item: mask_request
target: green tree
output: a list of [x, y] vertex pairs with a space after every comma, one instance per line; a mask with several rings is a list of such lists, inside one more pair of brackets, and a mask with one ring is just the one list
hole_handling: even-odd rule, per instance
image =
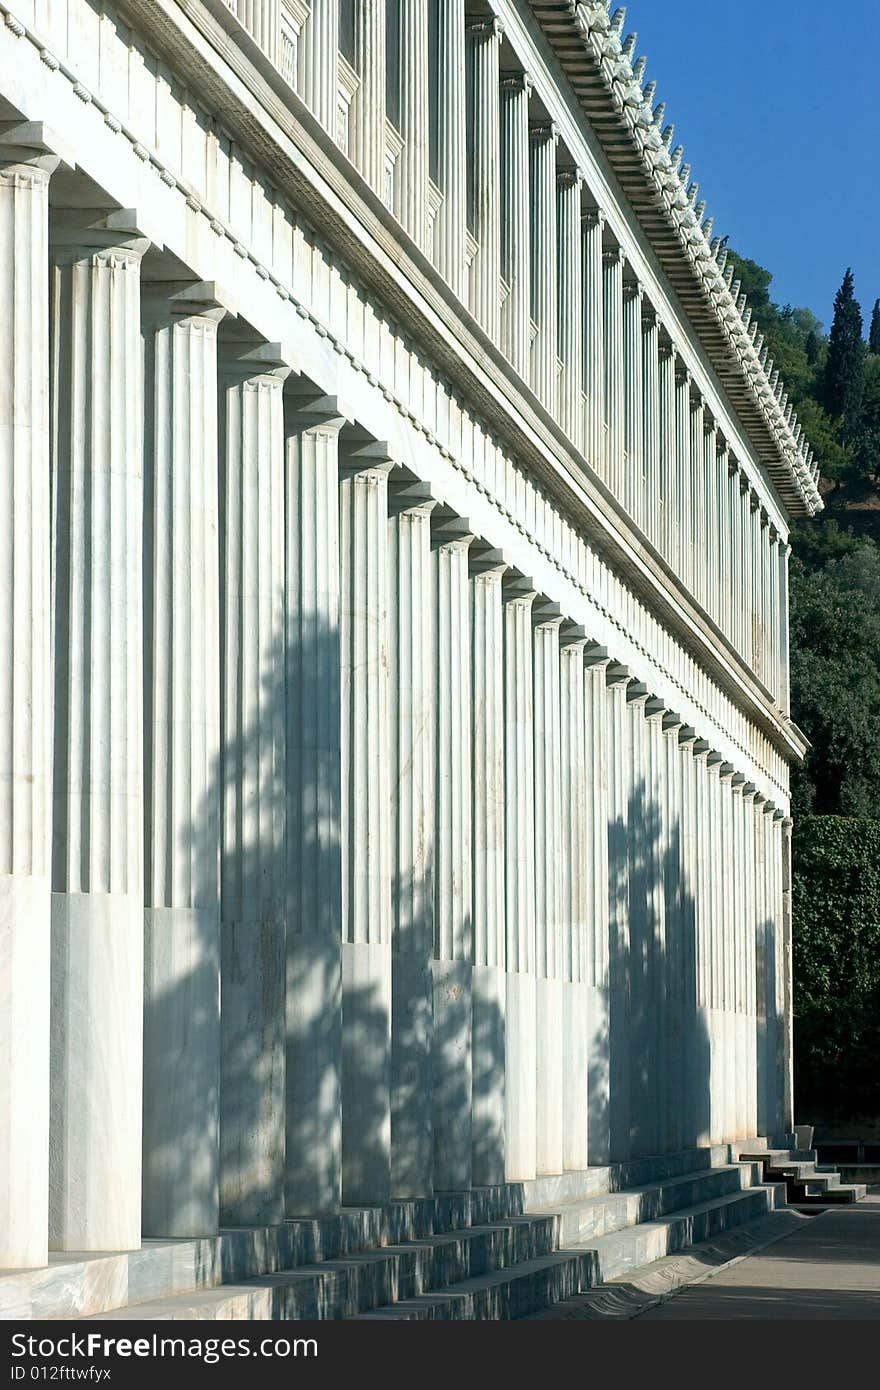
[[864, 346], [862, 336], [863, 325], [861, 311], [854, 295], [854, 282], [852, 270], [848, 268], [835, 298], [833, 323], [831, 329], [823, 383], [825, 408], [832, 416], [840, 420], [842, 442], [850, 444], [859, 434], [864, 388]]
[[[829, 522], [815, 529], [821, 534], [806, 543], [804, 527], [794, 533], [795, 553], [791, 569], [791, 696], [793, 717], [812, 743], [804, 766], [792, 768], [792, 801], [795, 814], [836, 814], [850, 816], [880, 816], [880, 549], [870, 540], [856, 540]], [[824, 552], [824, 563], [815, 567]]]
[[880, 355], [880, 299], [876, 299], [874, 304], [873, 309], [869, 334], [869, 348], [871, 353], [875, 355]]

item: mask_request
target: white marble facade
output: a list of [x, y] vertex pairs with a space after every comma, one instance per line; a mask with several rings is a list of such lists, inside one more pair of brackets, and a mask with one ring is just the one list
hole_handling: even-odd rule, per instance
[[791, 1126], [788, 764], [805, 750], [788, 712], [787, 539], [790, 520], [820, 507], [814, 461], [719, 246], [622, 18], [604, 6], [446, 0], [159, 0], [4, 0], [0, 7], [0, 311], [11, 368], [0, 377], [0, 1269], [42, 1266], [50, 1251], [136, 1249], [142, 1237], [211, 1235], [222, 1224], [258, 1224], [788, 1131]]

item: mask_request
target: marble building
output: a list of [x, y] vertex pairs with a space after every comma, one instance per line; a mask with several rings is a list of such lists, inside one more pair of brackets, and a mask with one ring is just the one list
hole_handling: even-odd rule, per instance
[[623, 18], [602, 4], [406, 0], [1, 0], [0, 5], [0, 311], [9, 365], [0, 388], [0, 1269], [40, 1268], [52, 1252], [136, 1250], [143, 1237], [188, 1237], [566, 1173], [791, 1130], [791, 994], [788, 767], [806, 748], [788, 713], [787, 571], [789, 521], [820, 509], [816, 466]]

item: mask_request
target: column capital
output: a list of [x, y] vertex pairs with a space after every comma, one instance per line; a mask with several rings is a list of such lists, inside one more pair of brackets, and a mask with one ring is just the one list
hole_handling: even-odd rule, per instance
[[612, 660], [605, 667], [606, 687], [625, 689], [633, 678], [632, 673], [628, 667]]
[[658, 312], [654, 306], [648, 301], [643, 300], [642, 309], [642, 330], [648, 332], [659, 328], [660, 320]]
[[390, 515], [403, 515], [430, 516], [439, 503], [431, 494], [429, 485], [419, 480], [407, 481], [395, 472], [389, 484], [388, 507]]
[[489, 578], [494, 576], [500, 579], [509, 572], [510, 566], [504, 552], [500, 549], [492, 546], [490, 542], [478, 536], [469, 548], [468, 557], [469, 571], [472, 576]]
[[684, 724], [678, 729], [678, 739], [680, 746], [694, 750], [697, 742], [697, 735], [695, 730], [692, 726]]
[[529, 138], [532, 143], [548, 142], [554, 145], [559, 141], [559, 130], [557, 124], [551, 119], [542, 119], [529, 122]]
[[589, 639], [585, 629], [581, 625], [565, 619], [560, 629], [560, 647], [567, 650], [579, 649], [582, 655]]
[[692, 754], [695, 759], [706, 759], [708, 766], [708, 756], [711, 750], [711, 745], [703, 738], [697, 737], [693, 743]]
[[339, 459], [340, 469], [349, 475], [358, 474], [388, 477], [400, 464], [397, 454], [388, 441], [370, 440], [360, 443], [349, 441], [341, 443]]
[[633, 677], [628, 683], [626, 689], [626, 696], [627, 704], [644, 708], [650, 697], [650, 692], [646, 684]]
[[485, 40], [502, 37], [505, 32], [503, 22], [495, 15], [466, 18], [465, 24], [466, 32], [477, 38], [481, 38]]
[[743, 800], [753, 800], [757, 794], [757, 789], [754, 783], [746, 781], [742, 788]]
[[778, 807], [774, 806], [773, 811], [773, 819], [775, 823], [779, 823], [784, 822], [789, 819], [783, 811]]
[[345, 425], [351, 423], [351, 413], [335, 394], [325, 394], [303, 378], [291, 376], [284, 396], [285, 416], [285, 430], [290, 434], [312, 431], [329, 434], [338, 434]]
[[294, 368], [285, 360], [281, 343], [257, 343], [232, 339], [225, 342], [218, 363], [218, 372], [222, 378], [240, 380], [262, 378], [282, 385]]
[[724, 762], [724, 755], [716, 750], [710, 748], [707, 754], [707, 768], [712, 771], [719, 770]]
[[726, 761], [723, 761], [719, 767], [719, 779], [724, 780], [733, 779], [735, 772], [733, 765]]
[[658, 355], [663, 360], [672, 359], [677, 356], [675, 347], [671, 340], [665, 339], [660, 339], [658, 343]]
[[533, 90], [533, 83], [531, 75], [522, 70], [517, 71], [506, 71], [501, 74], [499, 85], [502, 90], [517, 92], [530, 96]]
[[677, 742], [679, 733], [684, 727], [683, 718], [674, 711], [667, 709], [664, 713], [662, 723], [664, 733], [669, 733], [675, 735]]
[[644, 287], [640, 281], [636, 280], [634, 281], [624, 281], [623, 288], [623, 294], [625, 302], [641, 301], [644, 294]]
[[219, 297], [215, 283], [204, 281], [146, 281], [141, 279], [141, 318], [147, 322], [166, 321], [173, 319], [201, 318], [218, 324], [229, 312]]
[[524, 575], [511, 568], [504, 576], [502, 582], [502, 596], [505, 603], [517, 603], [530, 606], [538, 596], [538, 591], [532, 578]]
[[603, 210], [597, 207], [581, 209], [581, 217], [582, 221], [588, 228], [592, 230], [597, 228], [601, 230], [605, 227], [607, 219]]
[[450, 513], [446, 509], [442, 508], [432, 516], [431, 536], [432, 544], [435, 548], [452, 549], [468, 549], [477, 536], [466, 519]]
[[58, 134], [42, 121], [0, 122], [0, 165], [26, 166], [31, 169], [41, 171], [47, 178], [60, 167], [74, 170], [76, 163], [74, 152]]
[[647, 700], [645, 704], [645, 717], [648, 722], [655, 723], [662, 725], [666, 714], [666, 706], [661, 698], [651, 695]]
[[585, 177], [583, 170], [578, 167], [562, 169], [557, 170], [557, 185], [560, 188], [571, 189], [580, 189], [584, 182]]
[[595, 670], [604, 670], [611, 662], [611, 658], [605, 646], [589, 641], [584, 651], [584, 660], [585, 666]]
[[564, 618], [561, 606], [544, 595], [539, 593], [532, 607], [533, 625], [537, 628], [560, 628]]
[[50, 248], [54, 259], [77, 259], [89, 254], [109, 254], [140, 262], [151, 243], [141, 229], [137, 212], [133, 209], [82, 209], [50, 208], [49, 225]]
[[783, 815], [782, 821], [783, 829], [790, 834], [793, 826], [793, 821], [790, 815]]
[[746, 779], [744, 775], [740, 773], [734, 773], [731, 779], [731, 789], [735, 792], [743, 792], [746, 785]]
[[692, 379], [691, 372], [676, 349], [675, 357], [676, 355], [675, 380], [678, 387], [690, 386]]
[[602, 254], [603, 264], [610, 267], [618, 264], [622, 266], [626, 263], [626, 254], [623, 246], [616, 246], [612, 247], [605, 247]]

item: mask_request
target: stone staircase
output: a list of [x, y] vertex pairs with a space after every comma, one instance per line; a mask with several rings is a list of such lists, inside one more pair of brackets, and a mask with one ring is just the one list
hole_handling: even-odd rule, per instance
[[740, 1161], [751, 1164], [761, 1163], [765, 1181], [773, 1183], [785, 1182], [788, 1205], [801, 1208], [806, 1207], [851, 1204], [865, 1197], [868, 1188], [863, 1184], [842, 1182], [839, 1172], [829, 1165], [818, 1165], [816, 1151], [791, 1148], [765, 1148], [752, 1143], [733, 1147]]
[[785, 1182], [765, 1181], [766, 1160], [778, 1151], [760, 1148], [754, 1161], [724, 1145], [515, 1184], [344, 1211], [325, 1220], [293, 1219], [278, 1227], [229, 1229], [210, 1239], [144, 1242], [142, 1250], [105, 1255], [55, 1255], [46, 1270], [0, 1274], [0, 1318], [197, 1319], [516, 1319], [595, 1287], [612, 1278], [771, 1214], [786, 1205]]

